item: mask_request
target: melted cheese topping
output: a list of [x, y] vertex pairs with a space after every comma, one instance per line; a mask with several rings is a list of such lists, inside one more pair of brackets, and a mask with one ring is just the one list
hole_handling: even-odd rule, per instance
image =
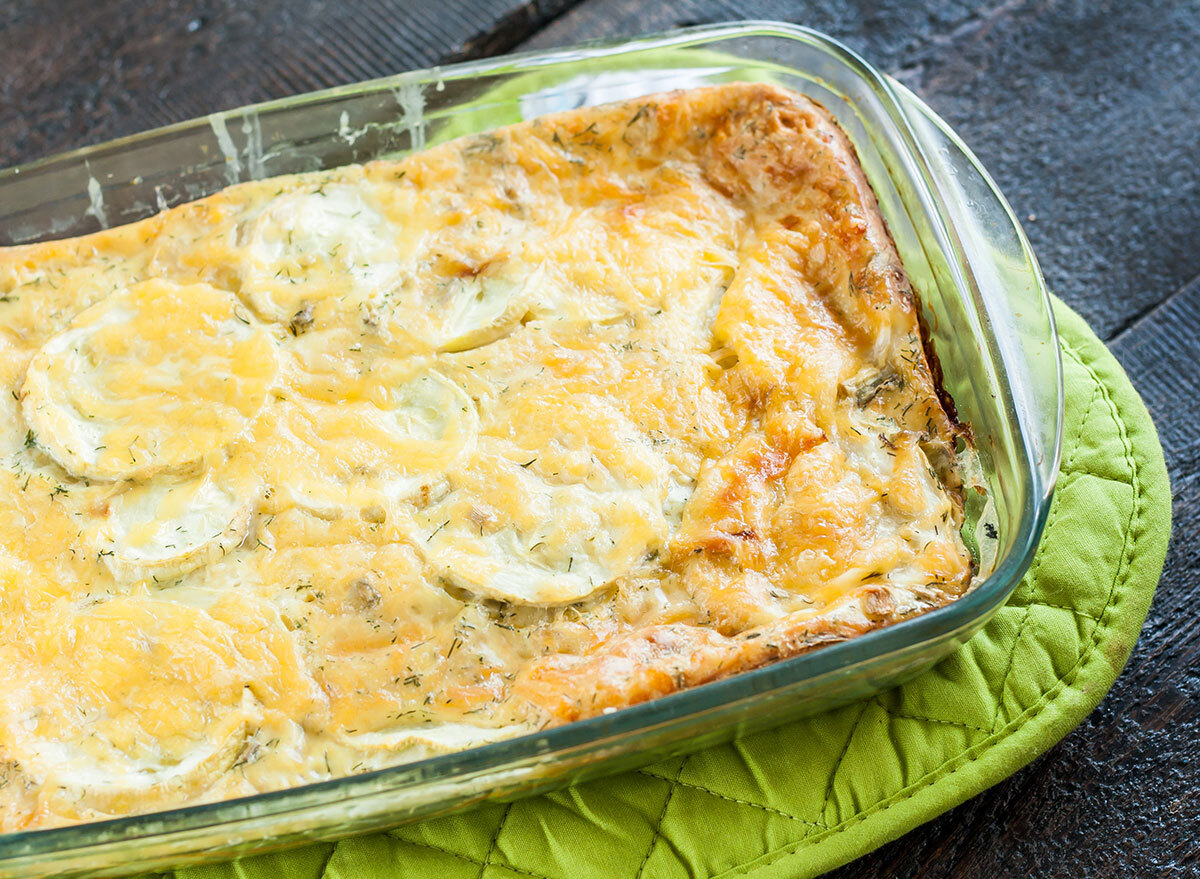
[[97, 516], [95, 534], [88, 543], [109, 565], [115, 576], [123, 580], [150, 579], [157, 583], [194, 569], [233, 549], [246, 535], [252, 507], [251, 497], [231, 480], [214, 479], [212, 473], [182, 479], [160, 478], [134, 485], [111, 500], [105, 515]]
[[263, 318], [287, 321], [316, 306], [335, 313], [352, 310], [380, 296], [399, 270], [399, 249], [386, 219], [369, 200], [369, 194], [354, 186], [332, 183], [309, 190], [285, 194], [273, 199], [249, 225], [248, 241], [243, 249], [241, 286], [245, 298]]
[[971, 582], [956, 447], [967, 439], [941, 404], [906, 280], [849, 143], [826, 114], [804, 98], [763, 85], [728, 85], [562, 114], [450, 143], [398, 160], [241, 185], [129, 226], [77, 239], [0, 250], [0, 547], [0, 829], [50, 826], [277, 789], [477, 745], [626, 706], [864, 632], [954, 600]]
[[245, 428], [262, 406], [274, 373], [275, 353], [267, 333], [251, 324], [234, 295], [201, 284], [185, 286], [154, 278], [117, 291], [80, 313], [64, 331], [47, 340], [31, 361], [22, 390], [23, 413], [38, 443], [74, 476], [108, 480], [142, 478], [160, 471], [185, 468], [224, 446]]

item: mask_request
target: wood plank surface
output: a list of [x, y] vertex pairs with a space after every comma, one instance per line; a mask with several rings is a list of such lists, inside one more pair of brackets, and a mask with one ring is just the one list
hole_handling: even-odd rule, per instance
[[220, 110], [453, 61], [506, 52], [571, 4], [570, 0], [356, 0], [344, 3], [321, 0], [218, 0], [180, 3], [175, 0], [61, 0], [15, 0], [0, 7], [0, 168]]
[[1200, 494], [1200, 412], [1192, 401], [1200, 379], [1200, 34], [1200, 4], [1192, 0], [1129, 2], [1073, 0], [927, 0], [679, 0], [669, 3], [610, 0], [445, 0], [435, 3], [377, 0], [343, 4], [306, 0], [68, 0], [58, 3], [15, 0], [0, 12], [0, 165], [8, 165], [220, 109], [457, 59], [741, 18], [785, 19], [827, 31], [912, 87], [955, 127], [996, 177], [1026, 226], [1052, 287], [1088, 318], [1125, 364], [1159, 424], [1175, 491], [1175, 530], [1163, 582], [1129, 666], [1098, 710], [1052, 751], [995, 788], [833, 875], [837, 877], [1200, 877]]

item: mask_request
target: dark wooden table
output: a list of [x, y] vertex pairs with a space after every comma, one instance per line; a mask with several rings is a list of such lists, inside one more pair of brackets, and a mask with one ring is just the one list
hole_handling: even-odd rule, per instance
[[958, 130], [995, 176], [1025, 224], [1051, 286], [1087, 318], [1125, 364], [1159, 424], [1175, 494], [1174, 536], [1159, 592], [1127, 669], [1097, 711], [1059, 745], [1002, 784], [833, 875], [840, 877], [1200, 877], [1200, 475], [1200, 406], [1200, 50], [1200, 2], [1042, 1], [899, 0], [680, 0], [670, 3], [612, 0], [376, 0], [343, 3], [308, 0], [68, 0], [18, 0], [0, 6], [0, 167], [233, 106], [454, 60], [740, 18], [771, 18], [811, 25], [844, 41], [917, 91]]

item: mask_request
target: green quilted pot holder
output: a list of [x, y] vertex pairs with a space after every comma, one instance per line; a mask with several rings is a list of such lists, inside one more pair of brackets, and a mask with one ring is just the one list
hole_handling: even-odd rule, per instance
[[996, 617], [958, 652], [907, 684], [868, 700], [702, 752], [551, 794], [403, 826], [396, 831], [175, 872], [174, 879], [392, 879], [417, 876], [444, 879], [645, 879], [649, 877], [805, 877], [818, 875], [899, 836], [1008, 776], [1060, 739], [1095, 707], [1125, 663], [1146, 615], [1166, 551], [1170, 520], [1170, 491], [1163, 457], [1151, 419], [1117, 362], [1077, 315], [1057, 302], [1066, 387], [1066, 418], [1062, 469], [1046, 533], [1029, 573]]

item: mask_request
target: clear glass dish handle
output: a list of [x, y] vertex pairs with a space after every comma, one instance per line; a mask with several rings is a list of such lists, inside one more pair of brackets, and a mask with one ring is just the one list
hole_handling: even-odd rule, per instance
[[933, 184], [942, 189], [943, 202], [951, 214], [958, 243], [973, 279], [979, 313], [986, 318], [1012, 381], [1012, 402], [1041, 481], [1041, 494], [1047, 498], [1053, 490], [1059, 466], [1063, 412], [1062, 364], [1053, 311], [1037, 260], [1015, 215], [993, 180], [971, 151], [927, 105], [904, 86], [888, 76], [889, 81], [930, 170]]

